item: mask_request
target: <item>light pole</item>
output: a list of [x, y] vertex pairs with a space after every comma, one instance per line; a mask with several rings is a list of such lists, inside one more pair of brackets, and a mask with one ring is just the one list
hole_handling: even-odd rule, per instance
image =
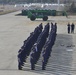
[[58, 0], [58, 12], [59, 10], [60, 4], [60, 0]]

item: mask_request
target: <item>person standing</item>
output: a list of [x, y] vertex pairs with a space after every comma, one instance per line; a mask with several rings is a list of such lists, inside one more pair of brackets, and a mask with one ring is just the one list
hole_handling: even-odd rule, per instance
[[18, 59], [18, 70], [22, 70], [22, 66], [23, 64], [22, 60], [21, 53], [23, 50], [24, 49], [20, 49], [18, 52], [18, 57], [17, 55]]
[[67, 30], [69, 35], [70, 31], [70, 25], [69, 22], [67, 26], [68, 26]]
[[74, 33], [75, 26], [74, 23], [72, 23], [71, 28], [71, 33]]

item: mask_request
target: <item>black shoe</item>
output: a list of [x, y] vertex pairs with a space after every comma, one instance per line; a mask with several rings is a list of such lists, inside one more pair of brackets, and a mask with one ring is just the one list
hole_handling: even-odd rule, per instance
[[20, 70], [22, 70], [22, 68], [17, 69]]
[[32, 69], [30, 70], [34, 70], [36, 69]]
[[42, 70], [45, 70], [45, 68], [42, 68]]
[[34, 70], [36, 69], [32, 69], [30, 70]]
[[18, 67], [18, 70], [22, 70], [22, 67]]

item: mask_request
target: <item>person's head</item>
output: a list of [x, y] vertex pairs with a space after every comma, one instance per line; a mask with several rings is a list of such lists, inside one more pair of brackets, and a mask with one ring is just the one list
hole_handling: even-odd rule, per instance
[[54, 24], [57, 25], [57, 23]]
[[18, 52], [19, 54], [24, 50], [22, 48], [21, 49], [20, 48]]
[[49, 25], [49, 23], [46, 24]]
[[42, 30], [43, 29], [42, 22], [39, 26]]
[[51, 25], [53, 25], [53, 23], [51, 21]]
[[34, 33], [35, 32], [31, 32], [30, 35], [33, 35]]

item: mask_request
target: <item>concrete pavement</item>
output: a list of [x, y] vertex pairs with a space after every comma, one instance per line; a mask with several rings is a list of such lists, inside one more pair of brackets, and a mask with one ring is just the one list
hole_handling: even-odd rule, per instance
[[[40, 19], [35, 21], [31, 21], [25, 16], [16, 16], [14, 15], [20, 13], [20, 11], [19, 11], [17, 12], [16, 12], [0, 16], [0, 75], [32, 75], [30, 74], [35, 75], [75, 75], [76, 73], [76, 58], [75, 60], [76, 54], [76, 38], [75, 40], [76, 36], [76, 28], [75, 30], [75, 34], [67, 34], [67, 27], [66, 25], [69, 21], [70, 23], [74, 22], [76, 25], [76, 16], [69, 16], [71, 17], [67, 19], [66, 17], [58, 17], [60, 16], [54, 17], [49, 17], [49, 20], [47, 21], [43, 21]], [[53, 48], [53, 49], [49, 62], [47, 66], [47, 70], [46, 71], [42, 71], [38, 69], [34, 71], [32, 71], [29, 69], [25, 69], [25, 71], [21, 71], [17, 70], [17, 65], [18, 65], [17, 61], [17, 57], [18, 51], [23, 44], [23, 42], [30, 34], [34, 29], [37, 26], [42, 22], [43, 24], [44, 25], [49, 22], [49, 23], [53, 22], [57, 22], [58, 24], [58, 28], [57, 35], [58, 33], [57, 37], [56, 42]], [[73, 46], [68, 48], [69, 45], [73, 45]]]

